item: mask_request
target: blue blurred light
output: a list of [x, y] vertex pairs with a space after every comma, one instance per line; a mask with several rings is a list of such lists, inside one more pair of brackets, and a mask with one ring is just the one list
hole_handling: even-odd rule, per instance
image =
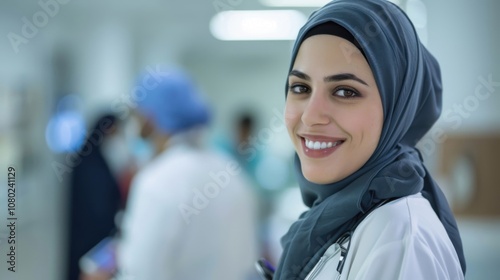
[[45, 134], [48, 147], [54, 152], [58, 153], [69, 152], [74, 152], [78, 150], [84, 142], [86, 133], [84, 118], [78, 112], [72, 111], [64, 111], [62, 112], [57, 112], [49, 121], [47, 125]]

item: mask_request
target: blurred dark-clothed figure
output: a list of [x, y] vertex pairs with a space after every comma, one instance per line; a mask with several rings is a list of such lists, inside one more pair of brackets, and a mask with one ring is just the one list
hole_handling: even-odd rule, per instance
[[105, 115], [98, 120], [89, 134], [84, 144], [78, 154], [74, 154], [76, 164], [73, 169], [69, 199], [69, 244], [68, 269], [67, 280], [79, 280], [79, 262], [80, 258], [103, 239], [113, 233], [115, 229], [115, 216], [120, 208], [121, 195], [119, 185], [102, 151], [103, 144], [117, 131], [117, 118], [112, 115]]

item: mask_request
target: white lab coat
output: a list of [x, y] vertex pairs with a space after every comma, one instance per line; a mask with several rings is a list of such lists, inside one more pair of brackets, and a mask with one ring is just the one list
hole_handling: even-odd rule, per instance
[[352, 236], [350, 248], [346, 258], [342, 274], [338, 275], [337, 271], [340, 255], [340, 248], [335, 244], [329, 247], [321, 259], [305, 280], [339, 279], [344, 280], [362, 279], [367, 280], [421, 280], [457, 280], [464, 279], [459, 260], [455, 250], [442, 224], [426, 199], [420, 193], [387, 203], [369, 214], [359, 225]]
[[207, 151], [198, 150], [186, 145], [178, 144], [169, 148], [143, 169], [134, 179], [123, 221], [122, 238], [117, 251], [117, 257], [120, 279], [143, 280], [177, 279], [245, 279], [252, 270], [257, 254], [254, 195], [247, 185], [241, 170], [232, 159]]

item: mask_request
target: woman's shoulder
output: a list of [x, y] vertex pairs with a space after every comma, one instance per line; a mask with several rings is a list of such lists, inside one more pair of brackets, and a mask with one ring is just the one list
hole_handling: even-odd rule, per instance
[[387, 238], [395, 240], [404, 238], [406, 239], [411, 237], [418, 238], [438, 238], [448, 239], [447, 232], [428, 201], [419, 193], [400, 198], [387, 203], [377, 209], [368, 215], [360, 224], [356, 230], [354, 238], [358, 235], [362, 234], [364, 239], [366, 238], [365, 233], [375, 236], [384, 234], [388, 235]]
[[352, 250], [362, 255], [375, 254], [384, 254], [383, 251], [388, 250], [392, 252], [396, 251], [400, 253], [417, 248], [436, 252], [436, 248], [442, 248], [439, 250], [451, 250], [453, 247], [444, 227], [429, 203], [420, 193], [412, 195], [403, 197], [389, 202], [376, 209], [367, 216], [358, 226], [355, 230], [352, 236], [351, 241]]
[[[463, 279], [457, 255], [444, 227], [427, 200], [420, 193], [398, 199], [384, 205], [374, 211], [363, 220], [355, 231], [351, 241], [351, 255], [346, 262], [350, 274], [357, 275], [364, 275], [369, 272], [378, 275], [405, 275], [416, 274], [415, 279]], [[391, 276], [376, 279], [409, 279], [405, 277], [400, 278]], [[421, 275], [432, 275], [427, 277]]]

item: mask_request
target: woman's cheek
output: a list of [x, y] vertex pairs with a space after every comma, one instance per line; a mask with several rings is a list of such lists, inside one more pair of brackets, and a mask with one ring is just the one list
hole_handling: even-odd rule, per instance
[[297, 125], [300, 120], [301, 116], [300, 110], [297, 108], [293, 106], [286, 106], [284, 114], [285, 123], [288, 130], [293, 130], [293, 128]]

